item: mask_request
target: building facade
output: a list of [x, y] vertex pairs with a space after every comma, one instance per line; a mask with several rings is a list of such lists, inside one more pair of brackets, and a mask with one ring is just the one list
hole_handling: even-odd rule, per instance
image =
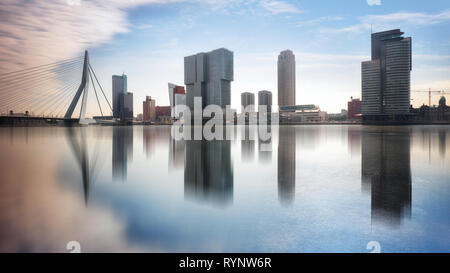
[[194, 97], [202, 97], [202, 109], [208, 105], [214, 104], [224, 108], [228, 105], [231, 105], [231, 81], [233, 81], [233, 52], [224, 48], [220, 48], [206, 53], [199, 53], [194, 55], [188, 56], [184, 58], [184, 79], [187, 93], [186, 96], [186, 104], [193, 112], [194, 108]]
[[119, 106], [120, 110], [119, 114], [119, 118], [124, 121], [128, 121], [133, 120], [134, 116], [133, 111], [133, 93], [129, 92], [125, 93], [121, 93], [119, 96]]
[[263, 90], [258, 92], [258, 112], [262, 111], [260, 109], [261, 106], [265, 105], [267, 110], [267, 113], [271, 113], [272, 111], [272, 92], [265, 90]]
[[347, 113], [348, 119], [357, 119], [361, 117], [361, 101], [359, 98], [355, 98], [351, 97], [351, 99], [348, 103], [348, 111]]
[[319, 106], [315, 105], [296, 105], [292, 106], [280, 106], [280, 122], [284, 122], [287, 123], [292, 122], [315, 123], [325, 122], [328, 121], [328, 117], [327, 112], [320, 110]]
[[126, 94], [127, 92], [127, 77], [124, 73], [123, 75], [113, 75], [112, 78], [112, 89], [113, 117], [116, 118], [120, 118], [120, 111], [121, 113], [120, 104], [120, 94]]
[[241, 94], [241, 111], [243, 114], [245, 110], [248, 106], [249, 108], [251, 113], [255, 111], [255, 95], [252, 93], [248, 92], [244, 92], [242, 93]]
[[156, 106], [155, 109], [156, 120], [161, 121], [159, 122], [168, 121], [171, 119], [171, 107], [169, 106]]
[[412, 52], [411, 48], [412, 44], [411, 37], [406, 38], [401, 35], [405, 34], [398, 29], [386, 31], [372, 34], [372, 61], [362, 62], [362, 113], [365, 117], [381, 115], [408, 115], [410, 111], [410, 75], [412, 68]]
[[178, 105], [186, 105], [186, 95], [185, 88], [182, 86], [178, 86], [174, 84], [170, 83], [168, 83], [169, 94], [169, 98], [171, 110], [171, 118], [176, 119], [180, 117], [175, 112], [175, 106]]
[[155, 118], [155, 100], [150, 97], [152, 96], [146, 96], [146, 100], [144, 101], [143, 102], [143, 121], [145, 122], [149, 122], [154, 120]]
[[291, 50], [285, 50], [280, 53], [278, 57], [278, 106], [296, 105], [296, 93], [295, 60], [295, 56]]

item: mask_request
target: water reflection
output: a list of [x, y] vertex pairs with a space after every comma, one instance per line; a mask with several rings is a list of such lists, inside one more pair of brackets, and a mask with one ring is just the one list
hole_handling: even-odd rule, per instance
[[183, 140], [179, 140], [171, 139], [169, 146], [169, 171], [176, 169], [183, 169], [184, 165], [185, 149], [185, 141]]
[[[261, 163], [266, 164], [271, 163], [272, 159], [272, 126], [268, 125], [270, 126], [267, 126], [267, 132], [270, 137], [269, 139], [265, 140], [263, 140], [263, 136], [259, 135], [258, 140], [258, 152], [259, 150], [258, 157], [258, 161]], [[258, 134], [260, 134], [260, 132], [258, 129]]]
[[87, 205], [89, 200], [90, 184], [90, 170], [88, 152], [86, 143], [85, 128], [80, 128], [82, 129], [76, 131], [81, 135], [79, 137], [77, 136], [74, 128], [72, 127], [68, 127], [66, 133], [67, 131], [67, 138], [71, 148], [73, 154], [78, 164], [79, 169], [80, 168], [83, 186], [84, 197], [85, 205]]
[[254, 125], [242, 125], [244, 126], [240, 126], [240, 127], [242, 131], [241, 150], [241, 155], [243, 163], [244, 162], [250, 162], [254, 160], [255, 150], [255, 139], [256, 126]]
[[441, 158], [445, 158], [446, 148], [446, 138], [447, 130], [444, 129], [440, 129], [438, 134], [439, 138], [439, 153]]
[[279, 129], [278, 157], [278, 173], [278, 195], [280, 203], [284, 205], [293, 205], [295, 198], [295, 188], [296, 166], [296, 132], [295, 127], [289, 126], [280, 126]]
[[[80, 240], [85, 251], [106, 251], [247, 252], [307, 251], [364, 252], [367, 241], [379, 240], [386, 251], [437, 251], [448, 252], [450, 243], [447, 233], [450, 223], [448, 215], [450, 184], [446, 140], [450, 128], [442, 126], [385, 127], [363, 126], [283, 126], [268, 128], [275, 136], [266, 142], [256, 138], [258, 163], [242, 164], [240, 141], [178, 141], [171, 139], [169, 126], [143, 126], [125, 127], [92, 126], [79, 128], [0, 128], [0, 223], [0, 251], [64, 251], [68, 240]], [[115, 179], [126, 179], [131, 183], [112, 183], [111, 170]], [[133, 151], [133, 142], [143, 149]], [[166, 168], [184, 170], [167, 173]], [[260, 148], [268, 143], [273, 150]], [[427, 164], [430, 154], [432, 164]], [[102, 168], [95, 163], [107, 165]]]
[[112, 159], [112, 175], [115, 180], [120, 180], [125, 181], [127, 177], [127, 169], [129, 161], [132, 161], [133, 153], [133, 127], [114, 126], [113, 129]]
[[372, 223], [385, 223], [394, 226], [399, 226], [403, 218], [411, 216], [411, 195], [412, 191], [411, 184], [410, 149], [410, 132], [408, 128], [403, 128], [393, 131], [375, 130], [362, 132], [362, 191], [371, 193], [371, 215]]
[[222, 206], [230, 204], [233, 199], [233, 166], [231, 158], [231, 142], [228, 140], [215, 140], [211, 141], [203, 140], [185, 140], [185, 146], [184, 193], [185, 199], [192, 199], [202, 202], [206, 202]]
[[348, 140], [348, 149], [349, 153], [352, 157], [355, 156], [359, 156], [361, 152], [361, 131], [360, 127], [353, 126], [349, 126], [351, 127], [348, 127], [348, 132], [347, 136]]

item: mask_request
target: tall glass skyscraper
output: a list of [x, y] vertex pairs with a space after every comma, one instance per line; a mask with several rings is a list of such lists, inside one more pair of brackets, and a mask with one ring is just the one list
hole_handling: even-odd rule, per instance
[[406, 38], [401, 35], [405, 34], [398, 29], [388, 31], [373, 33], [371, 38], [372, 48], [372, 61], [362, 62], [362, 112], [363, 116], [384, 115], [404, 115], [409, 113], [410, 105], [410, 72], [412, 68], [412, 47], [411, 37]]
[[127, 94], [127, 76], [123, 74], [124, 75], [113, 75], [112, 78], [112, 90], [113, 110], [113, 117], [116, 118], [120, 118], [121, 109], [120, 104], [120, 94]]
[[296, 94], [295, 61], [295, 56], [291, 50], [285, 50], [280, 53], [278, 57], [278, 106], [289, 106], [296, 105]]

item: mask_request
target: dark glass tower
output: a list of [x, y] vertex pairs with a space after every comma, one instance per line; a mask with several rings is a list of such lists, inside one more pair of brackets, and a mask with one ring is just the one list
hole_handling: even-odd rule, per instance
[[388, 31], [373, 33], [371, 37], [372, 53], [372, 61], [367, 61], [362, 63], [362, 113], [364, 116], [377, 115], [404, 115], [409, 113], [410, 103], [410, 72], [412, 68], [412, 43], [410, 37], [405, 38], [399, 29], [395, 29]]

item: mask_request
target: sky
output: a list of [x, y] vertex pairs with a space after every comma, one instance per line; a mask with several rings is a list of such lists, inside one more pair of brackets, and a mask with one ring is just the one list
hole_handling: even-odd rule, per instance
[[[325, 0], [246, 0], [136, 0], [132, 1], [106, 0], [49, 0], [45, 1], [3, 0], [0, 6], [0, 74], [82, 55], [85, 49], [89, 50], [90, 61], [107, 95], [111, 97], [111, 75], [125, 73], [128, 77], [128, 91], [134, 93], [135, 114], [142, 113], [142, 102], [147, 94], [156, 99], [156, 105], [169, 105], [167, 82], [184, 85], [183, 57], [224, 47], [234, 52], [234, 80], [232, 84], [232, 108], [240, 109], [240, 93], [272, 90], [274, 104], [277, 104], [277, 57], [280, 51], [291, 49], [296, 56], [296, 104], [318, 104], [322, 110], [332, 114], [346, 108], [349, 97], [361, 97], [361, 62], [370, 59], [370, 31], [377, 32], [399, 27], [413, 42], [413, 68], [411, 76], [412, 90], [450, 90], [450, 4], [448, 0], [419, 1], [411, 0], [349, 0], [345, 1]], [[419, 106], [428, 101], [428, 93], [412, 92], [412, 105]], [[439, 96], [433, 96], [433, 103], [437, 104]]]

